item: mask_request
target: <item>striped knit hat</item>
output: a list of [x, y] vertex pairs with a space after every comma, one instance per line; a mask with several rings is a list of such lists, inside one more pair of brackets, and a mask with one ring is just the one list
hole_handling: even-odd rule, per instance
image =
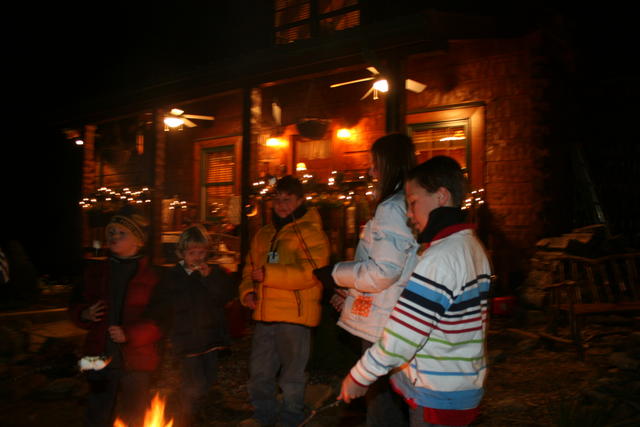
[[112, 224], [118, 224], [126, 228], [131, 231], [131, 233], [143, 243], [146, 242], [149, 222], [143, 215], [130, 208], [124, 208], [112, 217], [107, 227]]

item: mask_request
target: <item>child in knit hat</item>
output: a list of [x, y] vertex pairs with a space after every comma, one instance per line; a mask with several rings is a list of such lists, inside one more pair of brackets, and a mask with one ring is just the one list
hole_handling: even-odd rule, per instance
[[156, 289], [149, 310], [149, 315], [158, 322], [167, 334], [174, 354], [179, 362], [181, 381], [177, 397], [179, 401], [180, 413], [177, 425], [192, 425], [204, 397], [216, 378], [218, 351], [229, 345], [224, 307], [235, 294], [231, 277], [217, 265], [208, 265], [207, 260], [211, 244], [207, 230], [201, 225], [196, 224], [185, 229], [179, 239], [176, 252], [180, 260], [177, 264], [166, 271], [160, 284]]
[[[69, 308], [70, 316], [76, 325], [88, 330], [83, 351], [85, 356], [98, 357], [108, 362], [103, 369], [85, 371], [90, 387], [86, 411], [86, 425], [97, 426], [112, 426], [116, 415], [130, 425], [137, 425], [136, 421], [142, 417], [149, 402], [149, 389], [150, 373], [157, 369], [159, 361], [156, 345], [161, 336], [160, 329], [143, 315], [159, 277], [142, 251], [145, 245], [147, 221], [144, 216], [132, 209], [125, 208], [112, 217], [106, 228], [106, 239], [110, 254], [107, 260], [89, 260], [84, 273], [84, 279]], [[119, 387], [122, 394], [119, 398], [122, 413], [114, 414]]]

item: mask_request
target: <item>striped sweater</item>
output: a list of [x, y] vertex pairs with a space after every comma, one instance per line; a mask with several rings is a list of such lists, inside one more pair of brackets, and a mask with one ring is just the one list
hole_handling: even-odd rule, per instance
[[393, 369], [392, 386], [402, 394], [410, 405], [425, 407], [425, 420], [430, 423], [449, 425], [467, 424], [474, 418], [483, 393], [483, 385], [486, 374], [485, 341], [487, 314], [487, 299], [490, 282], [490, 265], [484, 249], [469, 227], [454, 226], [442, 230], [426, 251], [422, 254], [408, 283], [394, 308], [380, 340], [365, 353], [351, 371], [352, 378], [360, 385], [367, 386]]

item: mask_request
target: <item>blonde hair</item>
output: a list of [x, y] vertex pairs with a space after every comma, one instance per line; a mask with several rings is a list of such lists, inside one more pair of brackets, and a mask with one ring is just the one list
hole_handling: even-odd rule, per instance
[[200, 224], [196, 224], [189, 227], [182, 232], [179, 238], [176, 249], [176, 254], [181, 258], [183, 257], [184, 253], [189, 247], [190, 245], [195, 244], [204, 246], [208, 249], [210, 249], [212, 244], [208, 233], [205, 227]]

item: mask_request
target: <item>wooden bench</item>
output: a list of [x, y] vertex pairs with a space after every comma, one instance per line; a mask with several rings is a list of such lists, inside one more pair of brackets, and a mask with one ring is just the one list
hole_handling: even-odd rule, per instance
[[[640, 311], [640, 253], [627, 253], [601, 257], [592, 259], [566, 255], [558, 258], [557, 263], [558, 282], [544, 286], [545, 290], [549, 292], [549, 308], [552, 316], [547, 330], [549, 336], [563, 342], [572, 342], [576, 346], [580, 359], [584, 358], [584, 342], [582, 334], [583, 323], [586, 316], [599, 314], [624, 313]], [[557, 335], [557, 327], [562, 314], [567, 314], [570, 330], [570, 341]]]

